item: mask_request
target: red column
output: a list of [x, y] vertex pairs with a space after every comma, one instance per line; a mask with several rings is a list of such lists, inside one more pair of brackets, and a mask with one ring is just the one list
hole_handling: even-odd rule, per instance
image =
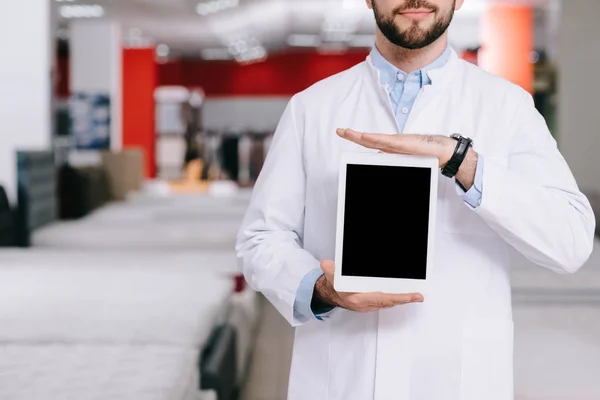
[[534, 67], [530, 60], [530, 55], [533, 48], [533, 37], [534, 33], [533, 18], [533, 11], [530, 6], [493, 4], [489, 6], [483, 21], [483, 44], [479, 59], [481, 67], [490, 72], [500, 76], [521, 86], [532, 94], [534, 81]]
[[157, 85], [157, 67], [155, 59], [155, 51], [152, 47], [142, 49], [124, 49], [123, 56], [123, 149], [134, 147], [144, 149], [145, 174], [148, 179], [156, 176], [155, 150], [156, 146], [155, 129], [155, 107], [154, 92]]

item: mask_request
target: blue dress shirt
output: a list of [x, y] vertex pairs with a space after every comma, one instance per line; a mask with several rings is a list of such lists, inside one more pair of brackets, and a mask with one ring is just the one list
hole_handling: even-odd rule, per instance
[[[380, 84], [387, 90], [392, 108], [399, 128], [399, 132], [403, 132], [410, 113], [421, 90], [425, 86], [431, 84], [431, 80], [428, 74], [430, 70], [441, 68], [448, 62], [451, 54], [451, 49], [449, 45], [440, 57], [430, 64], [421, 69], [408, 74], [402, 71], [385, 59], [375, 46], [371, 53], [371, 61], [379, 72]], [[317, 310], [312, 309], [311, 305], [315, 283], [323, 273], [321, 269], [315, 269], [307, 274], [303, 279], [297, 292], [294, 307], [295, 317], [303, 321], [313, 318], [321, 320], [327, 318], [332, 308]], [[460, 190], [463, 194], [463, 200], [473, 208], [477, 208], [481, 201], [482, 195], [483, 157], [479, 154], [474, 184], [467, 192]]]

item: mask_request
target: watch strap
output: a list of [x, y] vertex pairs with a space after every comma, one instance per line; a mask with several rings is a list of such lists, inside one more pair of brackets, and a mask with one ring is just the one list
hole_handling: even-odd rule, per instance
[[458, 135], [453, 137], [458, 141], [454, 151], [453, 155], [448, 162], [445, 167], [441, 171], [443, 175], [449, 178], [453, 178], [457, 173], [466, 156], [468, 151], [472, 144], [472, 139]]

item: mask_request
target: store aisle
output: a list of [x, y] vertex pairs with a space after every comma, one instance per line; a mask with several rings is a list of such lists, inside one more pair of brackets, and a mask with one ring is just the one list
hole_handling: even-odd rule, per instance
[[277, 311], [272, 305], [262, 298], [262, 306], [263, 314], [257, 338], [245, 392], [241, 400], [285, 400], [287, 396], [287, 386], [289, 374], [293, 341], [293, 329]]

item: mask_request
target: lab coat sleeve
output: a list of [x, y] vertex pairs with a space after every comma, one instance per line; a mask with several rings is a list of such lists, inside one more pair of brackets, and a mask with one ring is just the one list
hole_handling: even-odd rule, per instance
[[483, 174], [483, 192], [480, 206], [474, 210], [509, 244], [531, 261], [559, 273], [574, 273], [584, 264], [591, 254], [594, 238], [595, 218], [588, 199], [581, 193], [569, 168], [557, 147], [557, 143], [551, 135], [543, 118], [535, 108], [532, 97], [526, 92], [513, 122], [509, 135], [508, 163], [486, 156]]
[[310, 272], [320, 267], [320, 262], [307, 251], [303, 249], [303, 235], [305, 200], [305, 173], [299, 135], [303, 131], [301, 119], [297, 117], [296, 98], [294, 97], [287, 106], [275, 132], [272, 143], [259, 177], [255, 185], [250, 205], [238, 234], [236, 250], [245, 278], [253, 289], [263, 293], [291, 325], [297, 326], [307, 321], [306, 317], [294, 312], [294, 304], [301, 281]]

